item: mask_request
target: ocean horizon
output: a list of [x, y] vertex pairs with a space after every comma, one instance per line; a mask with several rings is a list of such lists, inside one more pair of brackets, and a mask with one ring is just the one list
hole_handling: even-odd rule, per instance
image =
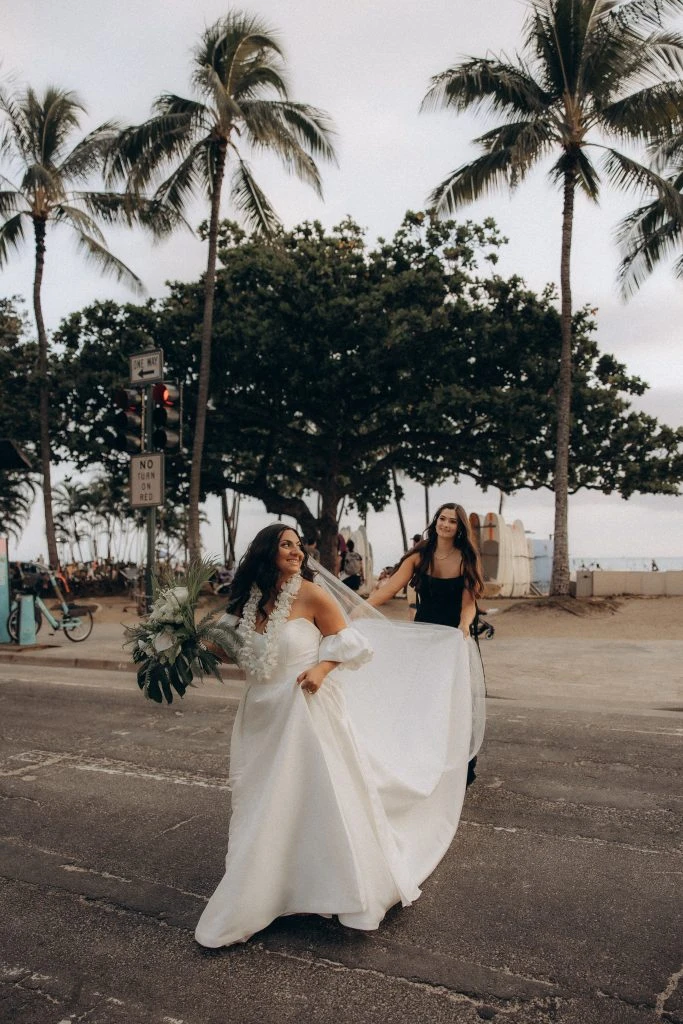
[[683, 570], [683, 557], [622, 557], [595, 557], [570, 557], [570, 571], [574, 573], [581, 569], [599, 569], [607, 571], [652, 571], [653, 560], [659, 571], [672, 571]]

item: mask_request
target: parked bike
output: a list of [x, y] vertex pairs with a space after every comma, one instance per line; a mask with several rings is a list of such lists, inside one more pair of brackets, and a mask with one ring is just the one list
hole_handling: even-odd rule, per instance
[[[36, 634], [41, 629], [43, 618], [47, 620], [53, 630], [63, 630], [67, 638], [75, 642], [81, 642], [89, 637], [93, 628], [93, 619], [92, 612], [88, 607], [67, 603], [53, 570], [47, 570], [46, 574], [60, 603], [59, 618], [49, 610], [39, 594], [34, 594], [34, 612]], [[19, 642], [20, 610], [19, 600], [16, 596], [12, 602], [7, 624], [7, 630], [13, 641]]]

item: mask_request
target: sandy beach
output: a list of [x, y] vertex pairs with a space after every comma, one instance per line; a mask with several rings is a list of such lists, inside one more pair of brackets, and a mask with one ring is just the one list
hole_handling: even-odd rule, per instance
[[[616, 640], [683, 640], [683, 597], [615, 597], [577, 600], [573, 598], [505, 599], [485, 599], [480, 605], [500, 638], [573, 638]], [[134, 605], [125, 597], [89, 599], [83, 603], [97, 607], [96, 623], [137, 622]], [[390, 618], [407, 619], [409, 614], [406, 600], [394, 599], [382, 609]], [[203, 598], [200, 610], [224, 607], [224, 599]]]

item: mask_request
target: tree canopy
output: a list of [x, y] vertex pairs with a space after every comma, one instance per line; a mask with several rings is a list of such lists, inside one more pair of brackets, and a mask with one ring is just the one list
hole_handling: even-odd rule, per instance
[[[390, 501], [392, 468], [427, 484], [468, 474], [483, 487], [495, 486], [507, 492], [552, 485], [559, 347], [558, 314], [552, 289], [536, 296], [517, 276], [506, 280], [492, 272], [502, 240], [494, 224], [435, 222], [427, 215], [409, 213], [394, 238], [369, 248], [360, 228], [348, 219], [329, 232], [317, 224], [303, 224], [267, 245], [228, 222], [221, 227], [214, 327], [214, 346], [202, 495], [229, 488], [260, 499], [271, 512], [295, 516], [304, 532], [317, 534], [329, 563], [342, 501], [350, 501], [361, 510], [384, 507]], [[174, 504], [182, 504], [189, 483], [187, 440], [194, 426], [193, 383], [198, 370], [203, 292], [199, 283], [172, 285], [167, 299], [142, 305], [99, 303], [65, 320], [56, 339], [63, 350], [60, 373], [63, 405], [68, 414], [60, 433], [61, 450], [84, 466], [97, 462], [123, 487], [128, 459], [113, 450], [112, 390], [126, 378], [127, 358], [151, 338], [164, 349], [169, 375], [190, 386], [184, 406], [186, 453], [168, 460], [168, 491]], [[679, 434], [629, 407], [629, 395], [640, 395], [647, 386], [597, 347], [595, 323], [587, 310], [575, 314], [575, 405], [571, 438], [570, 489], [585, 487], [630, 494], [637, 490], [675, 493], [682, 475]]]

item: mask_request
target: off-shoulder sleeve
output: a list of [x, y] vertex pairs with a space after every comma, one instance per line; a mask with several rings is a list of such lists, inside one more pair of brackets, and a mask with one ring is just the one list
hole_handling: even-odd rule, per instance
[[326, 636], [321, 641], [319, 651], [319, 657], [321, 661], [332, 661], [339, 662], [339, 668], [343, 668], [355, 670], [370, 661], [373, 655], [373, 649], [363, 634], [353, 627], [346, 627], [337, 633]]

